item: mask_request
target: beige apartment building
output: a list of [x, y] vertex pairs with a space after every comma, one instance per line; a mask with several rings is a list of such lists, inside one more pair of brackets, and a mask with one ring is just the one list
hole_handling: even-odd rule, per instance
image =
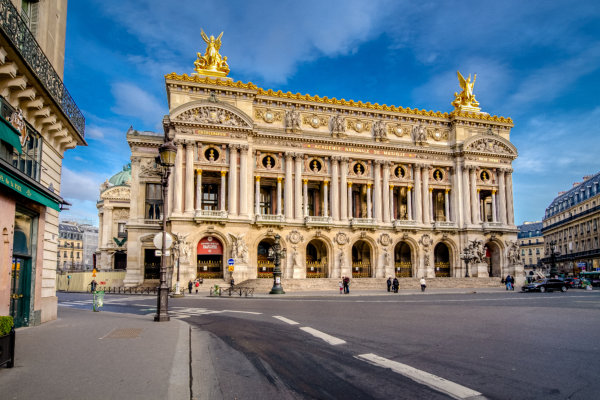
[[[473, 84], [458, 74], [463, 91], [455, 96], [453, 112], [437, 112], [264, 89], [226, 77], [229, 67], [219, 53], [212, 52], [209, 38], [205, 56], [199, 55], [193, 75], [170, 73], [165, 78], [169, 112], [163, 119], [165, 132], [177, 145], [177, 159], [170, 178], [167, 206], [161, 197], [160, 170], [155, 159], [165, 134], [129, 130], [126, 137], [131, 149], [131, 182], [127, 187], [104, 185], [98, 205], [101, 223], [100, 254], [103, 266], [114, 266], [117, 247], [114, 243], [116, 211], [121, 219], [127, 214], [127, 274], [124, 283], [129, 286], [157, 284], [160, 264], [152, 240], [161, 229], [162, 214], [167, 212], [169, 231], [180, 239], [178, 258], [183, 281], [196, 278], [244, 281], [249, 279], [272, 278], [274, 264], [268, 254], [278, 233], [287, 252], [282, 265], [284, 279], [299, 279], [412, 277], [464, 277], [467, 271], [460, 252], [470, 245], [477, 257], [469, 265], [469, 277], [524, 276], [513, 213], [512, 164], [518, 152], [510, 140], [511, 120], [481, 112], [472, 92]], [[233, 272], [228, 267], [228, 259], [234, 260]]]
[[554, 249], [559, 273], [576, 275], [583, 271], [592, 271], [600, 269], [600, 251], [598, 227], [600, 223], [600, 172], [593, 175], [583, 177], [583, 181], [574, 183], [571, 189], [558, 195], [546, 209], [542, 230], [544, 238], [546, 256], [544, 262], [549, 264], [552, 249]]
[[526, 276], [535, 275], [535, 271], [537, 270], [543, 273], [547, 270], [542, 262], [545, 252], [544, 239], [542, 233], [542, 221], [536, 221], [534, 222], [526, 222], [518, 227], [518, 237], [521, 254], [521, 258], [523, 262]]
[[13, 315], [17, 327], [37, 324], [56, 318], [57, 310], [56, 284], [57, 252], [59, 244], [59, 211], [66, 202], [60, 197], [62, 160], [65, 151], [87, 143], [84, 139], [85, 119], [62, 82], [67, 8], [67, 0], [12, 1], [0, 0], [0, 206], [3, 211], [0, 217], [0, 230], [3, 236], [3, 244], [0, 248], [0, 315]]

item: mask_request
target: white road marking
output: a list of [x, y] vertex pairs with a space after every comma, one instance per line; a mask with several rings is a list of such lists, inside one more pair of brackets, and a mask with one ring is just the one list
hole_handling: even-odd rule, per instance
[[419, 370], [410, 366], [381, 357], [371, 353], [356, 356], [355, 358], [368, 362], [379, 367], [388, 368], [395, 372], [407, 377], [419, 383], [446, 394], [455, 399], [464, 399], [473, 398], [484, 399], [481, 393], [445, 379], [421, 370]]
[[230, 310], [223, 310], [219, 312], [239, 313], [248, 314], [260, 315], [263, 313], [259, 312], [242, 311]]
[[273, 316], [273, 318], [275, 318], [284, 322], [291, 325], [298, 325], [299, 323], [295, 321], [289, 319], [282, 316]]
[[307, 327], [301, 327], [300, 329], [316, 337], [321, 339], [330, 344], [333, 345], [345, 344], [347, 342], [346, 341], [327, 334], [323, 332], [317, 330], [313, 328]]

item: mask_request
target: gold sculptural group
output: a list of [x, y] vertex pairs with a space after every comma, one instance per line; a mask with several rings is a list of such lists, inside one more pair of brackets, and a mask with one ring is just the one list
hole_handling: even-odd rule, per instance
[[451, 104], [455, 107], [455, 110], [460, 111], [479, 112], [481, 108], [478, 108], [479, 104], [476, 100], [473, 91], [474, 84], [476, 79], [476, 74], [475, 74], [471, 83], [471, 77], [470, 73], [467, 79], [464, 78], [458, 70], [457, 74], [460, 86], [463, 92], [454, 94], [455, 98]]
[[206, 43], [207, 47], [204, 55], [198, 52], [197, 55], [198, 59], [194, 62], [195, 68], [195, 72], [199, 75], [204, 75], [224, 77], [229, 73], [229, 67], [227, 63], [227, 57], [222, 57], [219, 51], [221, 44], [221, 39], [223, 35], [223, 31], [216, 39], [212, 34], [209, 38], [201, 29], [201, 36]]

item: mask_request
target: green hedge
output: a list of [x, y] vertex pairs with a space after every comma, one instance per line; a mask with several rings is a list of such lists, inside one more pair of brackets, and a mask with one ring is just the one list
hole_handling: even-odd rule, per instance
[[13, 325], [13, 317], [9, 316], [0, 316], [0, 336], [4, 336], [9, 334]]

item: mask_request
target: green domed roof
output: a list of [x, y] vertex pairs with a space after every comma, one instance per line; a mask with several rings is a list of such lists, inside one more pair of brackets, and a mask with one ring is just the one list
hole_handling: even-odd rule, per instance
[[122, 171], [114, 175], [109, 179], [109, 183], [113, 185], [114, 186], [125, 185], [129, 185], [129, 181], [131, 180], [131, 163], [127, 163], [129, 164], [124, 165]]

